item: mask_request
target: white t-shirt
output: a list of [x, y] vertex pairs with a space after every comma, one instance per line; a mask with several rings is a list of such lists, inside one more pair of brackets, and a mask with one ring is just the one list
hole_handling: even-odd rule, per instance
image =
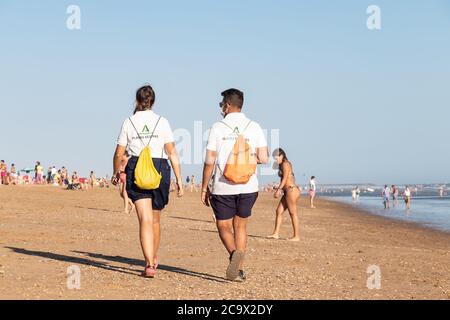
[[316, 191], [316, 184], [315, 179], [310, 179], [310, 181], [309, 186], [311, 191]]
[[411, 195], [411, 193], [409, 189], [405, 189], [404, 195], [406, 196], [404, 197], [410, 197]]
[[[131, 156], [138, 156], [142, 150], [148, 143], [150, 141], [149, 145], [153, 158], [163, 158], [167, 159], [168, 157], [164, 150], [164, 144], [174, 142], [173, 134], [169, 122], [163, 117], [161, 117], [150, 110], [139, 111], [131, 117], [131, 123], [129, 117], [124, 121], [119, 135], [117, 140], [117, 144], [126, 147]], [[160, 119], [152, 138], [150, 139], [155, 128], [155, 126], [159, 118]]]
[[234, 112], [227, 115], [222, 122], [227, 123], [216, 122], [210, 130], [207, 146], [208, 150], [217, 152], [217, 159], [213, 174], [212, 189], [212, 194], [221, 195], [232, 195], [258, 192], [259, 188], [258, 181], [256, 173], [251, 177], [248, 183], [244, 184], [235, 184], [227, 180], [222, 174], [229, 156], [232, 150], [236, 140], [239, 134], [243, 134], [248, 143], [251, 147], [254, 154], [257, 148], [267, 147], [266, 139], [262, 130], [259, 124], [247, 118], [244, 113]]

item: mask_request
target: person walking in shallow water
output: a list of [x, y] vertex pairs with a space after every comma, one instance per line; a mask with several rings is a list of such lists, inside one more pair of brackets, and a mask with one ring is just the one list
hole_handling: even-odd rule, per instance
[[291, 162], [290, 163], [284, 150], [280, 148], [274, 150], [272, 155], [279, 167], [279, 171], [280, 183], [276, 189], [274, 196], [276, 199], [282, 196], [276, 210], [276, 214], [275, 227], [274, 231], [268, 238], [278, 239], [283, 217], [283, 213], [288, 210], [291, 218], [293, 229], [293, 237], [288, 240], [293, 241], [299, 241], [299, 225], [297, 211], [297, 203], [301, 193], [299, 188], [296, 184]]
[[[176, 150], [172, 130], [167, 120], [153, 112], [152, 108], [155, 101], [155, 94], [151, 86], [147, 85], [137, 90], [135, 110], [133, 115], [124, 121], [118, 139], [113, 161], [113, 173], [112, 184], [117, 185], [120, 179], [121, 174], [126, 173], [126, 191], [128, 196], [133, 202], [138, 216], [141, 247], [145, 260], [145, 268], [142, 275], [146, 277], [155, 277], [158, 266], [158, 252], [160, 241], [160, 220], [161, 212], [168, 203], [169, 199], [170, 178], [171, 170], [168, 160], [171, 164], [176, 177], [179, 198], [183, 195], [183, 190], [179, 157]], [[152, 159], [155, 167], [162, 176], [159, 187], [151, 190], [144, 190], [137, 187], [134, 172], [140, 152], [149, 145], [153, 155]], [[128, 160], [124, 173], [120, 171], [121, 162], [127, 149], [132, 157]]]
[[390, 192], [391, 194], [390, 188], [386, 185], [385, 184], [383, 191], [382, 190], [382, 195], [384, 207], [385, 209], [389, 209], [390, 207]]
[[403, 196], [405, 203], [407, 211], [408, 210], [410, 210], [411, 198], [411, 191], [409, 187], [410, 186], [406, 186], [405, 190], [404, 191]]

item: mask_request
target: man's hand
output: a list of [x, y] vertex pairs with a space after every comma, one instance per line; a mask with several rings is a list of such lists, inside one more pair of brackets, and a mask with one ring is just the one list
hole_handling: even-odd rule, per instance
[[201, 196], [201, 201], [205, 206], [209, 207], [210, 205], [209, 201], [210, 193], [209, 189], [205, 190], [207, 191], [203, 190], [202, 189]]
[[114, 174], [113, 174], [111, 179], [111, 183], [115, 186], [117, 185], [120, 179], [120, 173], [118, 172]]
[[178, 180], [177, 181], [177, 195], [178, 197], [182, 197], [184, 195], [184, 191], [183, 184], [181, 180], [182, 179]]

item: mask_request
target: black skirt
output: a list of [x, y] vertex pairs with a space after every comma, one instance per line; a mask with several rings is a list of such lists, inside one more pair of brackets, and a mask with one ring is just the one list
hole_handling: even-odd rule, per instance
[[161, 173], [162, 177], [159, 188], [152, 190], [146, 190], [138, 188], [134, 182], [135, 180], [134, 172], [138, 159], [136, 156], [132, 156], [129, 160], [125, 169], [126, 177], [126, 189], [128, 197], [134, 202], [138, 200], [148, 198], [152, 199], [152, 210], [161, 210], [169, 203], [169, 195], [171, 175], [171, 169], [167, 159], [159, 158], [152, 158], [155, 168]]

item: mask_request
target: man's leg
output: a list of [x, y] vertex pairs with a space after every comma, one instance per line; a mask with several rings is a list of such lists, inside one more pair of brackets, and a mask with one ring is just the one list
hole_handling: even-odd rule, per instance
[[230, 255], [235, 249], [236, 251], [236, 245], [235, 238], [233, 234], [233, 219], [229, 219], [225, 220], [217, 220], [216, 223], [218, 230], [220, 238], [225, 247], [229, 253]]
[[247, 222], [248, 218], [242, 218], [238, 216], [235, 216], [233, 220], [234, 237], [237, 251], [238, 250], [245, 251], [247, 247]]
[[[236, 250], [239, 250], [243, 252], [246, 252], [247, 248], [247, 224], [248, 218], [242, 218], [238, 216], [235, 216], [234, 220], [233, 218], [234, 238], [236, 246]], [[239, 270], [243, 270], [243, 267], [244, 259], [242, 259], [240, 264], [239, 265]]]

